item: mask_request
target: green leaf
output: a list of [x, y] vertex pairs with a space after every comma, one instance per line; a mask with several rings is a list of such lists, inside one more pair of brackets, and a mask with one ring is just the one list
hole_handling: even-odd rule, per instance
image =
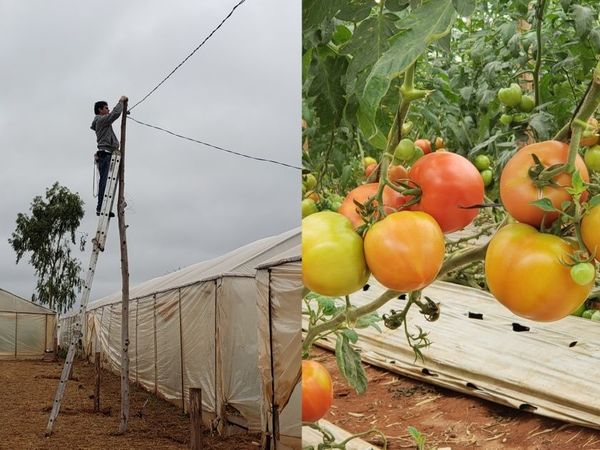
[[459, 16], [467, 17], [471, 15], [474, 11], [476, 7], [476, 0], [453, 0], [452, 2], [455, 9]]
[[305, 0], [302, 2], [303, 6], [302, 19], [303, 17], [303, 33], [319, 26], [327, 19], [332, 19], [340, 8], [344, 5], [345, 1], [343, 0], [331, 0], [327, 1], [315, 0]]
[[545, 212], [554, 212], [558, 211], [553, 205], [550, 199], [546, 198], [544, 198], [537, 200], [529, 203], [541, 209]]
[[600, 28], [596, 27], [590, 33], [588, 37], [592, 46], [592, 47], [596, 54], [600, 53]]
[[600, 205], [600, 195], [596, 195], [589, 200], [589, 204], [590, 208]]
[[363, 394], [366, 390], [368, 383], [364, 369], [362, 366], [359, 353], [351, 347], [348, 336], [342, 333], [337, 334], [336, 348], [335, 352], [337, 364], [341, 375], [345, 378], [349, 385], [353, 387], [358, 394]]
[[359, 74], [364, 70], [372, 66], [390, 46], [389, 39], [398, 31], [395, 23], [398, 17], [390, 13], [375, 17], [370, 18], [359, 23], [355, 30], [351, 41], [341, 50], [343, 54], [353, 56], [348, 68], [347, 83], [347, 90], [350, 95], [354, 93], [353, 87]]
[[573, 173], [572, 178], [571, 186], [565, 189], [569, 194], [574, 195], [580, 194], [584, 192], [588, 188], [586, 184], [582, 178], [580, 172], [577, 170]]
[[594, 22], [594, 11], [590, 8], [585, 6], [577, 5], [572, 6], [575, 23], [575, 27], [576, 35], [581, 38], [585, 36], [591, 32], [592, 26]]
[[367, 0], [346, 0], [342, 6], [340, 11], [336, 17], [338, 19], [356, 23], [361, 21], [367, 18], [370, 14], [373, 8], [377, 6], [373, 1]]
[[322, 127], [329, 129], [335, 128], [340, 121], [345, 104], [344, 90], [342, 84], [342, 77], [346, 70], [347, 66], [347, 62], [345, 58], [341, 57], [324, 57], [320, 55], [313, 59], [313, 63], [316, 67], [315, 76], [310, 86], [308, 94], [315, 97], [315, 106]]
[[359, 108], [357, 112], [357, 118], [360, 128], [362, 132], [367, 138], [368, 142], [376, 148], [380, 150], [385, 150], [387, 146], [387, 139], [380, 130], [378, 130], [374, 123], [364, 114], [364, 111]]
[[372, 326], [376, 329], [381, 332], [381, 330], [377, 323], [382, 320], [378, 313], [373, 313], [359, 317], [355, 323], [355, 327], [360, 329], [365, 328]]
[[[368, 120], [374, 124], [377, 110], [382, 99], [387, 92], [392, 80], [400, 75], [425, 52], [429, 44], [449, 33], [456, 16], [451, 0], [427, 0], [417, 9], [399, 23], [400, 32], [393, 38], [393, 44], [378, 60], [373, 67], [367, 79], [365, 87], [359, 99], [363, 117], [363, 121]], [[368, 137], [370, 137], [375, 133], [371, 133]], [[373, 130], [376, 125], [372, 125]]]
[[354, 344], [358, 341], [358, 335], [356, 331], [352, 329], [346, 329], [341, 332], [347, 337], [348, 337], [349, 341]]
[[336, 307], [335, 302], [333, 298], [321, 296], [317, 298], [317, 301], [324, 314], [330, 316], [335, 312]]

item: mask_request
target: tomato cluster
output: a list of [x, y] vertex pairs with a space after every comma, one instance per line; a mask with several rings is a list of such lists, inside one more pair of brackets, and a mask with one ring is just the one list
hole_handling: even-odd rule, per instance
[[[600, 244], [600, 211], [594, 208], [586, 213], [581, 221], [581, 233], [585, 246], [582, 250], [575, 241], [559, 236], [562, 228], [568, 229], [576, 224], [555, 228], [555, 235], [545, 231], [560, 218], [568, 217], [564, 208], [571, 208], [575, 211], [576, 193], [580, 206], [588, 199], [588, 191], [577, 192], [573, 190], [573, 175], [565, 170], [543, 175], [554, 168], [564, 167], [568, 160], [569, 146], [563, 142], [546, 141], [524, 146], [506, 164], [500, 178], [500, 197], [505, 209], [518, 223], [507, 225], [492, 237], [486, 256], [485, 267], [486, 280], [491, 293], [514, 313], [533, 320], [550, 321], [561, 319], [575, 310], [583, 304], [594, 285], [596, 269], [589, 259], [581, 260], [581, 254], [588, 252], [594, 257]], [[584, 160], [577, 154], [575, 158], [575, 171], [584, 185], [589, 182], [589, 174]], [[538, 203], [542, 200], [546, 202], [543, 208]]]
[[503, 105], [505, 110], [499, 120], [503, 125], [520, 124], [527, 122], [529, 115], [535, 108], [535, 100], [531, 95], [523, 94], [522, 90], [519, 84], [513, 83], [508, 87], [499, 89], [497, 96], [499, 101]]
[[[460, 155], [438, 149], [418, 158], [408, 172], [402, 167], [402, 174], [391, 175], [392, 165], [388, 171], [388, 179], [412, 187], [405, 195], [386, 185], [383, 189], [381, 199], [383, 203], [380, 209], [375, 199], [380, 187], [380, 183], [368, 183], [359, 186], [348, 193], [337, 213], [324, 211], [306, 217], [302, 224], [303, 275], [305, 286], [321, 295], [336, 296], [348, 295], [363, 286], [370, 273], [387, 288], [405, 292], [421, 289], [434, 281], [442, 265], [445, 249], [444, 234], [464, 228], [474, 219], [484, 198], [484, 185], [479, 172], [472, 163]], [[401, 158], [413, 158], [417, 145], [404, 139], [400, 145]], [[364, 232], [364, 241], [357, 231]]]

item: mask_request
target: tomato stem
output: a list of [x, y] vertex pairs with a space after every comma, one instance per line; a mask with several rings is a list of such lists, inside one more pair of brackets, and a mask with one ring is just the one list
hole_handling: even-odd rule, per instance
[[[565, 124], [561, 130], [555, 135], [554, 140], [564, 141], [568, 138], [569, 132], [573, 127], [575, 118], [581, 120], [585, 123], [592, 115], [596, 110], [600, 104], [600, 61], [594, 70], [591, 81], [585, 96], [578, 108], [576, 110], [573, 117], [569, 123]], [[579, 138], [576, 142], [579, 144]], [[576, 139], [572, 139], [573, 142]]]

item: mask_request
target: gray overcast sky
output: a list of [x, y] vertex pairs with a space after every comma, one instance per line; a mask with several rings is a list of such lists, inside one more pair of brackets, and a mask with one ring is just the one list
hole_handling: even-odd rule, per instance
[[[29, 299], [35, 287], [35, 275], [27, 257], [16, 266], [16, 255], [7, 241], [15, 228], [17, 212], [29, 213], [30, 202], [56, 181], [82, 196], [86, 213], [79, 231], [93, 238], [97, 224], [92, 188], [95, 135], [90, 128], [95, 100], [107, 100], [111, 109], [122, 94], [128, 96], [132, 107], [198, 46], [240, 0], [169, 1], [144, 0], [88, 2], [60, 0], [0, 0], [0, 53], [3, 62], [0, 77], [0, 134], [2, 138], [0, 170], [0, 288]], [[300, 170], [234, 156], [128, 121], [126, 151], [126, 221], [131, 285], [224, 253], [250, 242], [300, 225]], [[246, 0], [213, 36], [149, 98], [132, 110], [131, 117], [230, 150], [300, 166], [301, 1]], [[90, 300], [122, 290], [117, 219], [111, 221], [106, 251], [100, 255]], [[85, 268], [90, 258], [90, 244], [84, 253], [74, 251]], [[120, 119], [112, 125], [119, 137]]]

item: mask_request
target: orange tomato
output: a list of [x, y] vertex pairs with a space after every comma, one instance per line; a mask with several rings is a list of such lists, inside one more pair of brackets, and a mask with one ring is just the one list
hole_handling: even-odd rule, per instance
[[393, 182], [397, 182], [401, 180], [405, 180], [408, 179], [408, 172], [404, 166], [400, 165], [390, 165], [388, 169], [388, 179]]
[[322, 418], [330, 409], [333, 399], [333, 388], [331, 376], [325, 367], [321, 364], [315, 361], [309, 360], [302, 360], [302, 380], [301, 384], [302, 406], [302, 422], [315, 422]]
[[418, 139], [413, 143], [417, 146], [422, 150], [424, 154], [432, 153], [431, 152], [432, 148], [431, 143], [429, 140], [425, 139]]
[[[357, 210], [357, 206], [354, 204], [354, 200], [362, 204], [364, 204], [368, 198], [375, 195], [379, 187], [379, 183], [370, 183], [361, 185], [351, 191], [345, 198], [338, 210], [339, 213], [347, 217], [352, 223], [355, 229], [365, 224]], [[388, 213], [395, 211], [403, 205], [406, 201], [406, 197], [390, 188], [386, 186], [383, 192], [383, 196], [384, 210]]]
[[[545, 225], [549, 225], [560, 216], [557, 212], [545, 212], [530, 203], [545, 197], [550, 199], [555, 208], [560, 208], [563, 201], [572, 200], [571, 195], [565, 190], [565, 186], [571, 186], [571, 176], [564, 172], [553, 178], [558, 186], [547, 186], [542, 189], [535, 186], [529, 175], [530, 168], [535, 164], [531, 155], [535, 154], [545, 167], [566, 163], [569, 149], [567, 144], [557, 141], [546, 141], [524, 146], [509, 160], [501, 174], [500, 181], [500, 196], [503, 204], [508, 213], [518, 221], [539, 228], [545, 213]], [[575, 165], [585, 183], [589, 181], [588, 171], [582, 158], [577, 154]], [[588, 197], [586, 192], [581, 198], [583, 202]]]
[[596, 260], [600, 262], [600, 206], [595, 206], [586, 213], [581, 222], [581, 232], [584, 243], [587, 249], [594, 255]]
[[376, 279], [387, 288], [402, 292], [408, 292], [423, 288], [435, 280], [443, 262], [445, 250], [444, 236], [441, 229], [436, 220], [427, 213], [415, 211], [400, 211], [389, 215], [384, 219], [374, 224], [366, 234], [364, 241], [365, 257], [369, 268]]
[[373, 164], [369, 164], [365, 169], [365, 177], [368, 178], [373, 172], [373, 171], [377, 169], [378, 165], [377, 163], [371, 163]]
[[537, 321], [555, 321], [567, 316], [584, 302], [594, 285], [594, 281], [583, 286], [577, 284], [571, 277], [570, 268], [562, 263], [574, 249], [566, 240], [554, 235], [542, 233], [530, 225], [514, 223], [501, 228], [491, 239], [485, 259], [485, 275], [490, 292], [505, 306], [516, 315]]

